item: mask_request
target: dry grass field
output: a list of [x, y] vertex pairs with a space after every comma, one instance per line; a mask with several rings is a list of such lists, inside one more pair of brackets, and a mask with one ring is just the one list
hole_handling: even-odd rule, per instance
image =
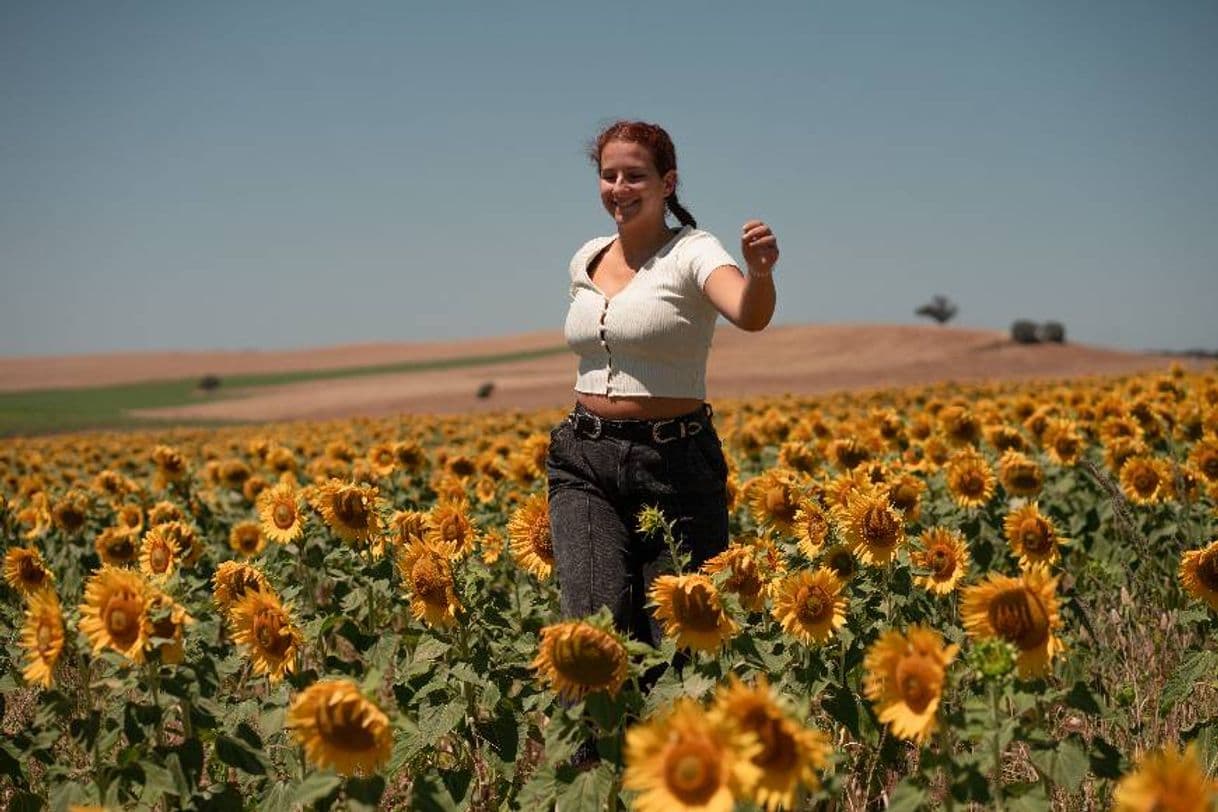
[[[455, 413], [560, 407], [571, 402], [576, 359], [562, 349], [562, 335], [556, 332], [537, 332], [497, 338], [442, 342], [361, 344], [285, 351], [154, 352], [0, 359], [0, 391], [15, 397], [50, 392], [61, 402], [73, 388], [99, 393], [95, 387], [144, 386], [216, 375], [226, 382], [220, 398], [197, 392], [159, 402], [128, 398], [120, 412], [130, 418], [152, 418], [169, 421], [252, 421], [377, 416], [399, 413]], [[1072, 344], [1017, 345], [999, 331], [922, 325], [830, 324], [775, 326], [754, 335], [721, 325], [716, 335], [707, 379], [710, 400], [788, 393], [807, 394], [955, 381], [998, 379], [1076, 378], [1087, 375], [1128, 373], [1167, 368], [1169, 357]], [[243, 390], [236, 376], [309, 376], [285, 383], [262, 381]], [[492, 396], [479, 399], [475, 393], [485, 382], [494, 384]], [[380, 368], [419, 363], [423, 368], [387, 371]]]

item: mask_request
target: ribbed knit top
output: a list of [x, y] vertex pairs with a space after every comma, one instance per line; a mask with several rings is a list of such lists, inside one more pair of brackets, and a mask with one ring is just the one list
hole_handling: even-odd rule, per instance
[[702, 290], [712, 271], [723, 265], [739, 266], [712, 234], [685, 225], [639, 269], [629, 283], [611, 298], [605, 296], [588, 275], [588, 264], [617, 238], [613, 236], [593, 238], [576, 252], [570, 263], [570, 305], [565, 324], [566, 342], [580, 358], [575, 391], [600, 395], [705, 398], [706, 364], [718, 312]]

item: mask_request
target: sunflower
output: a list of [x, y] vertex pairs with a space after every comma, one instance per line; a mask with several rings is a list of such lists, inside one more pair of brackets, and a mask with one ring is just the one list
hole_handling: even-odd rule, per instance
[[1076, 424], [1073, 420], [1065, 419], [1057, 419], [1050, 422], [1045, 432], [1044, 439], [1048, 455], [1053, 462], [1063, 466], [1071, 466], [1077, 463], [1085, 449], [1085, 441]]
[[800, 441], [787, 441], [779, 448], [778, 461], [780, 466], [808, 474], [814, 473], [820, 461], [820, 456], [815, 445], [811, 443]]
[[821, 558], [822, 564], [832, 570], [838, 577], [844, 581], [851, 579], [858, 573], [859, 563], [853, 551], [849, 545], [838, 543], [825, 550]]
[[952, 446], [974, 446], [982, 436], [981, 424], [975, 413], [965, 405], [954, 404], [945, 407], [938, 413], [939, 427], [943, 435]]
[[288, 673], [295, 671], [298, 651], [303, 642], [302, 635], [292, 622], [290, 605], [284, 605], [271, 589], [257, 591], [249, 590], [231, 606], [229, 613], [230, 624], [235, 641], [245, 648], [251, 660], [255, 673], [267, 675], [271, 683], [277, 683]]
[[428, 512], [412, 510], [399, 510], [394, 512], [389, 521], [393, 542], [398, 545], [406, 545], [415, 540], [422, 540], [430, 528], [430, 517]]
[[1218, 781], [1208, 778], [1198, 755], [1195, 743], [1190, 743], [1182, 753], [1175, 744], [1169, 743], [1163, 750], [1144, 753], [1138, 760], [1135, 770], [1121, 778], [1114, 792], [1112, 812], [1210, 812], [1218, 801]]
[[512, 513], [507, 526], [507, 530], [510, 548], [518, 564], [540, 580], [549, 579], [554, 566], [554, 551], [550, 526], [548, 500], [546, 494], [534, 494]]
[[281, 544], [291, 543], [302, 534], [305, 520], [301, 507], [300, 497], [295, 487], [285, 481], [265, 489], [259, 494], [256, 506], [262, 531], [266, 538]]
[[249, 556], [257, 555], [265, 548], [266, 539], [258, 522], [250, 521], [244, 521], [236, 524], [230, 529], [229, 540], [230, 548], [240, 555]]
[[859, 467], [842, 473], [831, 479], [825, 488], [825, 497], [830, 506], [845, 506], [851, 496], [859, 492], [871, 492], [875, 488], [867, 471]]
[[153, 528], [145, 535], [141, 545], [139, 557], [140, 571], [150, 578], [163, 578], [172, 573], [179, 563], [179, 551], [175, 537], [162, 531], [159, 526]]
[[999, 460], [998, 467], [998, 479], [1009, 496], [1018, 497], [1033, 497], [1040, 493], [1044, 482], [1044, 472], [1039, 463], [1017, 450], [1005, 450]]
[[869, 565], [883, 565], [892, 560], [898, 548], [905, 540], [904, 516], [890, 505], [886, 496], [881, 491], [860, 491], [850, 495], [844, 507], [835, 507], [834, 514], [845, 543], [850, 544], [861, 561]]
[[662, 575], [654, 580], [649, 595], [650, 599], [655, 605], [654, 618], [663, 624], [665, 634], [675, 639], [677, 647], [714, 652], [723, 646], [740, 629], [723, 608], [717, 588], [708, 576], [700, 574]]
[[1053, 522], [1047, 517], [1040, 513], [1036, 502], [1030, 502], [1017, 509], [1012, 511], [1004, 518], [1003, 527], [1006, 538], [1013, 552], [1018, 558], [1021, 567], [1025, 569], [1035, 566], [1046, 566], [1057, 562], [1060, 557], [1059, 546], [1067, 542], [1058, 535]]
[[27, 664], [23, 671], [23, 677], [28, 683], [40, 685], [44, 688], [51, 688], [54, 670], [64, 646], [65, 638], [63, 618], [59, 600], [52, 588], [46, 587], [29, 594], [20, 644], [26, 653]]
[[427, 457], [424, 449], [417, 441], [410, 440], [397, 442], [393, 446], [393, 451], [398, 465], [405, 471], [409, 473], [415, 473], [421, 470], [427, 462]]
[[826, 446], [826, 456], [840, 469], [848, 471], [857, 467], [871, 458], [871, 449], [857, 437], [847, 436], [848, 437], [834, 439]]
[[29, 528], [23, 535], [23, 539], [30, 540], [43, 537], [53, 525], [49, 500], [45, 492], [40, 491], [29, 495], [29, 504], [20, 510], [17, 515], [18, 521]]
[[639, 793], [633, 807], [641, 812], [680, 812], [691, 810], [702, 812], [731, 812], [737, 799], [748, 797], [761, 777], [761, 771], [752, 761], [761, 747], [756, 738], [728, 725], [719, 711], [706, 712], [692, 699], [682, 696], [672, 707], [641, 724], [630, 727], [626, 734], [624, 788]]
[[938, 595], [947, 595], [954, 591], [970, 567], [970, 556], [967, 542], [960, 532], [944, 527], [933, 527], [922, 534], [920, 540], [922, 549], [911, 554], [911, 560], [914, 566], [929, 571], [926, 575], [916, 577], [916, 583], [923, 588]]
[[1047, 674], [1053, 657], [1064, 650], [1064, 646], [1054, 633], [1061, 624], [1055, 592], [1057, 580], [1038, 568], [1024, 572], [1020, 578], [1013, 578], [990, 572], [984, 583], [964, 589], [961, 607], [961, 614], [965, 628], [973, 639], [1001, 638], [1018, 648], [1017, 665], [1021, 677], [1027, 678]]
[[387, 762], [392, 752], [392, 729], [388, 717], [378, 706], [363, 695], [356, 683], [348, 679], [330, 679], [317, 682], [303, 691], [293, 700], [286, 723], [298, 743], [302, 745], [309, 762], [321, 769], [331, 769], [344, 776], [373, 774]]
[[136, 534], [140, 533], [143, 529], [144, 525], [144, 512], [140, 505], [129, 503], [119, 507], [115, 512], [116, 525]]
[[971, 447], [966, 447], [953, 455], [947, 463], [946, 472], [948, 489], [954, 501], [962, 507], [969, 508], [981, 507], [990, 501], [994, 494], [996, 480], [990, 466], [982, 454]]
[[794, 518], [794, 533], [800, 551], [811, 560], [822, 550], [828, 538], [831, 526], [829, 514], [815, 499], [806, 498], [801, 501]]
[[754, 686], [746, 686], [732, 673], [728, 685], [721, 685], [716, 694], [715, 705], [727, 723], [741, 732], [754, 735], [762, 747], [750, 760], [762, 773], [751, 794], [751, 799], [770, 812], [783, 808], [794, 809], [801, 786], [813, 790], [820, 786], [816, 771], [825, 769], [831, 749], [827, 735], [818, 730], [806, 728], [779, 706], [764, 675], [758, 677]]
[[1214, 540], [1204, 549], [1184, 552], [1179, 570], [1179, 578], [1186, 591], [1194, 597], [1205, 602], [1213, 609], [1218, 611], [1218, 540]]
[[475, 549], [478, 538], [478, 531], [468, 514], [469, 508], [468, 502], [462, 497], [458, 499], [441, 499], [433, 506], [427, 521], [427, 538], [434, 543], [445, 546], [454, 558], [463, 558]]
[[226, 612], [249, 592], [269, 592], [271, 588], [264, 574], [251, 564], [232, 561], [226, 561], [219, 564], [213, 576], [213, 599], [222, 612]]
[[193, 618], [169, 596], [155, 589], [150, 596], [149, 603], [144, 615], [145, 633], [149, 649], [157, 654], [162, 664], [179, 664], [183, 662], [184, 656], [183, 635], [185, 626], [194, 622]]
[[264, 490], [270, 487], [270, 483], [264, 477], [255, 475], [248, 478], [243, 484], [241, 488], [242, 493], [247, 502], [252, 505], [256, 505], [258, 498]]
[[201, 558], [203, 550], [203, 542], [200, 538], [198, 530], [191, 524], [183, 520], [177, 520], [154, 525], [153, 530], [158, 529], [176, 544], [182, 567], [192, 567]]
[[1218, 483], [1218, 436], [1208, 435], [1195, 443], [1190, 451], [1189, 460], [1201, 473], [1209, 483]]
[[103, 564], [115, 566], [127, 566], [137, 562], [139, 552], [136, 535], [132, 532], [123, 527], [108, 527], [97, 535], [94, 544], [95, 548]]
[[771, 528], [785, 535], [791, 534], [794, 529], [795, 516], [803, 499], [795, 472], [785, 469], [774, 468], [769, 470], [747, 483], [747, 500], [751, 514], [758, 525]]
[[1122, 490], [1127, 499], [1136, 504], [1151, 504], [1161, 501], [1167, 489], [1168, 475], [1161, 461], [1150, 456], [1138, 455], [1126, 459], [1120, 468], [1119, 477]]
[[1106, 467], [1119, 477], [1120, 472], [1126, 461], [1132, 458], [1149, 455], [1150, 449], [1141, 439], [1129, 438], [1115, 438], [1105, 444], [1103, 456]]
[[166, 484], [180, 481], [184, 479], [188, 472], [186, 460], [180, 451], [170, 446], [159, 445], [154, 448], [153, 455], [153, 461], [157, 470], [156, 484], [158, 488], [163, 488]]
[[413, 541], [399, 550], [397, 561], [399, 573], [411, 596], [411, 611], [414, 618], [433, 626], [450, 626], [456, 623], [456, 614], [463, 609], [456, 597], [449, 548], [432, 540], [426, 539]]
[[52, 522], [56, 528], [67, 534], [72, 535], [78, 533], [85, 525], [90, 504], [89, 494], [78, 489], [71, 489], [51, 507]]
[[616, 696], [628, 675], [628, 653], [622, 640], [609, 629], [586, 621], [570, 621], [547, 626], [541, 630], [538, 653], [531, 665], [555, 692], [568, 701], [578, 701], [589, 693], [604, 691], [610, 696]]
[[800, 571], [778, 582], [774, 588], [772, 613], [781, 623], [785, 631], [808, 645], [825, 643], [845, 622], [846, 599], [843, 593], [843, 582], [833, 570], [827, 567], [821, 567], [814, 571]]
[[495, 563], [501, 556], [505, 547], [505, 540], [503, 534], [497, 530], [490, 530], [483, 535], [480, 542], [480, 556], [484, 564], [491, 565]]
[[1020, 452], [1025, 450], [1027, 444], [1019, 430], [1006, 424], [998, 424], [988, 428], [985, 432], [986, 439], [998, 453], [1002, 454], [1009, 450]]
[[709, 576], [723, 571], [728, 573], [724, 586], [726, 590], [738, 596], [743, 607], [749, 611], [761, 611], [764, 607], [770, 581], [774, 575], [786, 569], [780, 552], [769, 539], [758, 538], [746, 543], [735, 544], [703, 563], [701, 570]]
[[375, 487], [346, 483], [337, 479], [331, 479], [316, 489], [311, 502], [313, 508], [319, 512], [333, 533], [345, 541], [357, 543], [370, 543], [380, 530], [380, 518], [378, 510], [378, 491]]
[[54, 575], [45, 563], [38, 549], [32, 545], [24, 548], [12, 547], [5, 553], [4, 564], [4, 578], [13, 589], [24, 595], [30, 594], [46, 586], [55, 580]]
[[163, 500], [154, 504], [148, 511], [148, 525], [153, 526], [175, 521], [184, 521], [185, 515], [179, 506], [169, 501]]
[[936, 727], [936, 714], [942, 693], [947, 666], [956, 656], [959, 647], [952, 645], [945, 646], [938, 632], [924, 626], [912, 626], [905, 635], [895, 630], [887, 630], [869, 648], [864, 663], [867, 672], [864, 681], [864, 694], [872, 702], [880, 722], [888, 724], [896, 737], [923, 744]]
[[80, 605], [81, 618], [80, 629], [88, 637], [94, 654], [111, 647], [136, 663], [143, 663], [146, 637], [143, 619], [149, 596], [149, 584], [138, 572], [105, 565], [88, 579], [84, 591], [85, 602]]
[[903, 473], [894, 477], [886, 483], [884, 489], [889, 502], [892, 506], [903, 513], [906, 522], [917, 522], [921, 515], [921, 498], [927, 487], [925, 481], [911, 473]]
[[397, 460], [392, 444], [385, 442], [372, 446], [366, 455], [366, 459], [376, 477], [383, 478], [391, 476], [397, 464]]

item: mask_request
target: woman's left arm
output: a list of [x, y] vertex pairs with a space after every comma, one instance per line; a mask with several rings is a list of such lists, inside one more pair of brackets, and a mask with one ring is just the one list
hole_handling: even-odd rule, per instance
[[748, 331], [760, 331], [766, 327], [773, 315], [776, 298], [772, 272], [779, 255], [776, 237], [768, 226], [760, 220], [750, 220], [743, 225], [741, 247], [748, 271], [744, 276], [735, 266], [726, 265], [716, 268], [707, 279], [703, 290], [717, 310], [736, 326]]

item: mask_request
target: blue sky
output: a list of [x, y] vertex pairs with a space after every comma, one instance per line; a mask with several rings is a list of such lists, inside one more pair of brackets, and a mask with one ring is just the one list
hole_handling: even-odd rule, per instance
[[961, 325], [1005, 329], [1015, 318], [1062, 320], [1072, 340], [1124, 348], [1218, 346], [1218, 3], [973, 2], [496, 4], [383, 2], [35, 3], [2, 1], [0, 24], [0, 355], [133, 349], [277, 348], [371, 341], [448, 339], [560, 328], [567, 302], [566, 265], [576, 246], [611, 229], [582, 149], [602, 124], [621, 116], [658, 121], [676, 141], [684, 203], [737, 257], [739, 224], [758, 215], [774, 226], [781, 244], [776, 322], [917, 322], [912, 309], [940, 291], [959, 303]]

